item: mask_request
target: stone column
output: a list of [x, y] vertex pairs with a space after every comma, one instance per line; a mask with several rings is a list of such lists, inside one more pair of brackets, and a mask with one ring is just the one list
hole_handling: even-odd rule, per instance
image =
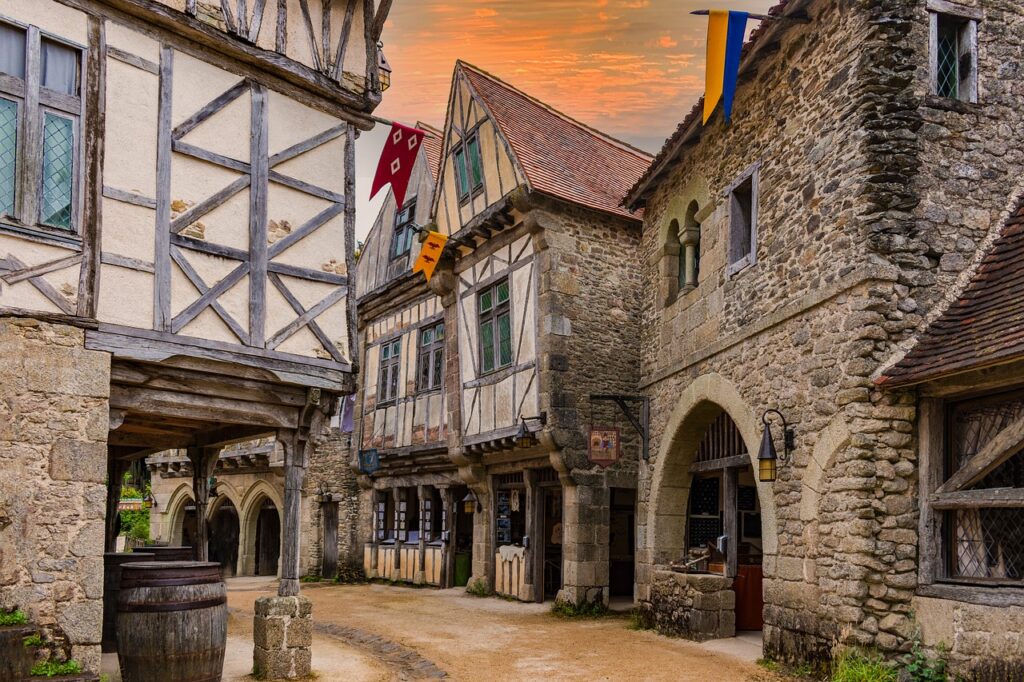
[[587, 603], [600, 602], [607, 604], [609, 597], [609, 553], [610, 493], [605, 485], [601, 474], [576, 474], [577, 484], [564, 488], [563, 507], [563, 586], [557, 599], [579, 606]]
[[487, 591], [493, 590], [494, 580], [494, 573], [495, 549], [493, 531], [494, 526], [493, 521], [494, 512], [493, 505], [493, 497], [487, 488], [482, 486], [473, 488], [477, 498], [478, 503], [474, 510], [473, 523], [473, 541], [472, 574], [469, 584], [470, 588], [476, 586]]
[[311, 616], [312, 604], [307, 598], [300, 596], [284, 597], [263, 597], [256, 601], [253, 625], [255, 641], [253, 671], [254, 676], [260, 679], [291, 679], [308, 677], [311, 667], [312, 620]]
[[682, 255], [683, 261], [680, 265], [684, 272], [684, 291], [689, 291], [696, 287], [697, 283], [697, 262], [700, 234], [700, 230], [699, 226], [689, 226], [680, 230], [679, 237], [683, 253]]

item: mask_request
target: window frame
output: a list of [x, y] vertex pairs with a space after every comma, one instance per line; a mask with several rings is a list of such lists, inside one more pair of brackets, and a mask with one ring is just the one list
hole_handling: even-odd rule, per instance
[[[951, 542], [951, 525], [947, 519], [956, 510], [948, 504], [943, 504], [938, 491], [951, 477], [951, 463], [953, 455], [952, 419], [956, 409], [965, 405], [990, 401], [1004, 403], [1024, 393], [1024, 387], [1012, 388], [996, 387], [971, 394], [946, 397], [922, 397], [919, 406], [918, 432], [920, 473], [919, 480], [920, 517], [919, 522], [919, 541], [918, 594], [978, 604], [991, 604], [1024, 606], [1024, 580], [992, 580], [953, 575], [954, 546]], [[1007, 461], [1019, 453], [1001, 460]]]
[[[476, 300], [477, 329], [479, 360], [479, 376], [489, 375], [507, 368], [513, 366], [515, 362], [515, 349], [513, 343], [512, 291], [511, 278], [505, 276], [491, 283], [477, 292]], [[507, 363], [501, 363], [499, 321], [502, 316], [508, 316], [510, 348], [509, 359]], [[484, 351], [483, 328], [486, 323], [491, 323], [493, 327], [492, 346], [494, 366], [488, 369], [484, 363]], [[490, 293], [492, 297], [492, 305], [486, 312], [481, 310], [483, 296]], [[503, 283], [507, 286], [508, 295], [505, 301], [499, 302], [497, 294], [498, 290]]]
[[[417, 361], [416, 388], [417, 394], [421, 394], [443, 390], [445, 369], [445, 348], [446, 338], [444, 334], [445, 323], [443, 319], [422, 326], [417, 329]], [[440, 376], [434, 376], [435, 365], [434, 358], [439, 354], [441, 358], [441, 365]], [[427, 330], [433, 332], [431, 342], [425, 346], [423, 342], [424, 334]], [[422, 382], [424, 366], [428, 368], [428, 378], [426, 387]], [[437, 335], [438, 329], [442, 330], [442, 335], [439, 341]]]
[[[760, 162], [756, 162], [745, 169], [724, 191], [728, 207], [729, 240], [728, 245], [726, 275], [731, 278], [757, 263], [757, 257], [759, 225], [759, 198]], [[749, 226], [745, 226], [749, 233], [750, 245], [748, 251], [741, 255], [737, 253], [736, 244], [738, 235], [736, 195], [737, 190], [749, 181], [750, 185], [750, 211]]]
[[[408, 269], [411, 256], [415, 230], [411, 229], [416, 225], [417, 198], [415, 196], [405, 202], [404, 206], [396, 208], [392, 223], [391, 240], [388, 250], [388, 278], [394, 278]], [[407, 247], [400, 254], [395, 249], [401, 242]]]
[[[0, 22], [25, 32], [25, 79], [0, 73], [0, 97], [14, 101], [18, 107], [15, 173], [14, 213], [0, 216], [0, 225], [7, 230], [31, 234], [46, 239], [80, 244], [84, 177], [84, 152], [81, 140], [85, 116], [85, 102], [82, 94], [89, 56], [86, 46], [42, 30], [38, 26], [23, 23], [5, 15], [0, 15]], [[45, 118], [48, 113], [68, 119], [72, 122], [71, 225], [67, 228], [43, 224], [43, 159]], [[78, 57], [76, 80], [77, 95], [70, 95], [42, 87], [42, 40], [53, 42], [75, 51]]]
[[[402, 338], [398, 337], [379, 344], [378, 357], [378, 364], [377, 397], [376, 406], [384, 406], [393, 404], [397, 401], [401, 386]], [[394, 394], [390, 393], [387, 388], [394, 385]], [[384, 357], [386, 349], [389, 357]]]
[[[465, 136], [452, 150], [452, 155], [458, 200], [461, 204], [469, 201], [483, 191], [484, 185], [484, 167], [479, 133], [480, 125], [468, 132]], [[473, 168], [473, 156], [470, 152], [475, 149], [475, 159], [479, 166], [479, 179], [474, 179]], [[463, 185], [463, 179], [465, 183], [465, 189]]]
[[[978, 56], [978, 24], [983, 18], [983, 13], [980, 9], [961, 5], [943, 0], [927, 0], [926, 6], [929, 16], [929, 91], [932, 96], [948, 101], [956, 101], [966, 103], [978, 103], [979, 81]], [[967, 52], [970, 56], [970, 70], [966, 78], [958, 73], [958, 93], [956, 97], [950, 97], [939, 93], [938, 70], [938, 59], [940, 31], [940, 22], [943, 17], [956, 20], [962, 25], [958, 29], [958, 54], [961, 58]], [[962, 92], [966, 80], [967, 92]], [[966, 52], [963, 48], [966, 41]]]

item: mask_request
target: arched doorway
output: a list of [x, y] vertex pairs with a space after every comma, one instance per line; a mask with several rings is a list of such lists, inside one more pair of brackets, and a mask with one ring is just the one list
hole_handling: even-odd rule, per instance
[[238, 512], [235, 506], [230, 499], [224, 497], [210, 516], [208, 546], [208, 552], [209, 560], [220, 563], [224, 578], [235, 576], [238, 560], [240, 526]]
[[197, 533], [197, 524], [196, 507], [193, 501], [189, 501], [184, 508], [181, 517], [181, 523], [179, 529], [176, 533], [176, 537], [180, 538], [177, 544], [187, 547], [192, 547]]
[[266, 576], [274, 576], [278, 574], [278, 570], [280, 554], [280, 516], [276, 507], [270, 499], [264, 498], [256, 520], [255, 545], [255, 575]]
[[[637, 532], [646, 539], [647, 554], [639, 561], [648, 569], [638, 573], [638, 593], [642, 609], [657, 619], [658, 629], [695, 640], [735, 635], [735, 607], [729, 616], [696, 613], [700, 606], [681, 602], [678, 595], [697, 590], [709, 593], [708, 603], [723, 603], [723, 591], [741, 591], [740, 599], [747, 600], [746, 608], [756, 616], [763, 613], [761, 606], [760, 568], [745, 568], [740, 576], [740, 566], [773, 568], [778, 549], [773, 484], [755, 480], [756, 454], [762, 428], [754, 410], [743, 400], [734, 384], [720, 375], [711, 373], [696, 378], [682, 391], [666, 425], [656, 459], [652, 458], [652, 472], [646, 513]], [[757, 627], [743, 616], [742, 627]]]
[[734, 421], [723, 409], [705, 430], [690, 470], [690, 490], [686, 520], [684, 565], [694, 570], [720, 574], [732, 579], [732, 590], [735, 594], [735, 622], [737, 631], [763, 629], [763, 551], [761, 511], [756, 482], [745, 443]]

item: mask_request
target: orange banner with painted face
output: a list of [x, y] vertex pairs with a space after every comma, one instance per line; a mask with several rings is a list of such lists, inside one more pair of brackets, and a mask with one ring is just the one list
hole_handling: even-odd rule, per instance
[[418, 257], [412, 269], [412, 272], [423, 272], [428, 283], [432, 276], [440, 258], [448, 237], [438, 232], [427, 232], [427, 238], [423, 243]]

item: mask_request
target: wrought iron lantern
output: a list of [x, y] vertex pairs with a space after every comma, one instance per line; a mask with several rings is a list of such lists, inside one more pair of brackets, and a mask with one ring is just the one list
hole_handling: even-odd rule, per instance
[[771, 413], [777, 414], [783, 423], [784, 451], [781, 461], [785, 463], [789, 461], [790, 454], [795, 446], [795, 436], [793, 431], [789, 426], [781, 412], [774, 409], [767, 409], [762, 416], [762, 422], [765, 427], [758, 456], [758, 474], [760, 482], [774, 482], [777, 478], [779, 457], [775, 447], [768, 416]]
[[546, 412], [542, 412], [538, 417], [521, 417], [519, 429], [515, 438], [516, 447], [523, 449], [528, 449], [537, 446], [539, 441], [529, 427], [527, 421], [538, 421], [541, 427], [547, 425], [547, 417]]
[[378, 42], [378, 67], [380, 88], [381, 92], [386, 91], [391, 86], [391, 79], [392, 69], [383, 52], [383, 42]]
[[472, 489], [469, 489], [466, 496], [462, 500], [464, 513], [471, 514], [475, 512], [482, 512], [482, 506]]

